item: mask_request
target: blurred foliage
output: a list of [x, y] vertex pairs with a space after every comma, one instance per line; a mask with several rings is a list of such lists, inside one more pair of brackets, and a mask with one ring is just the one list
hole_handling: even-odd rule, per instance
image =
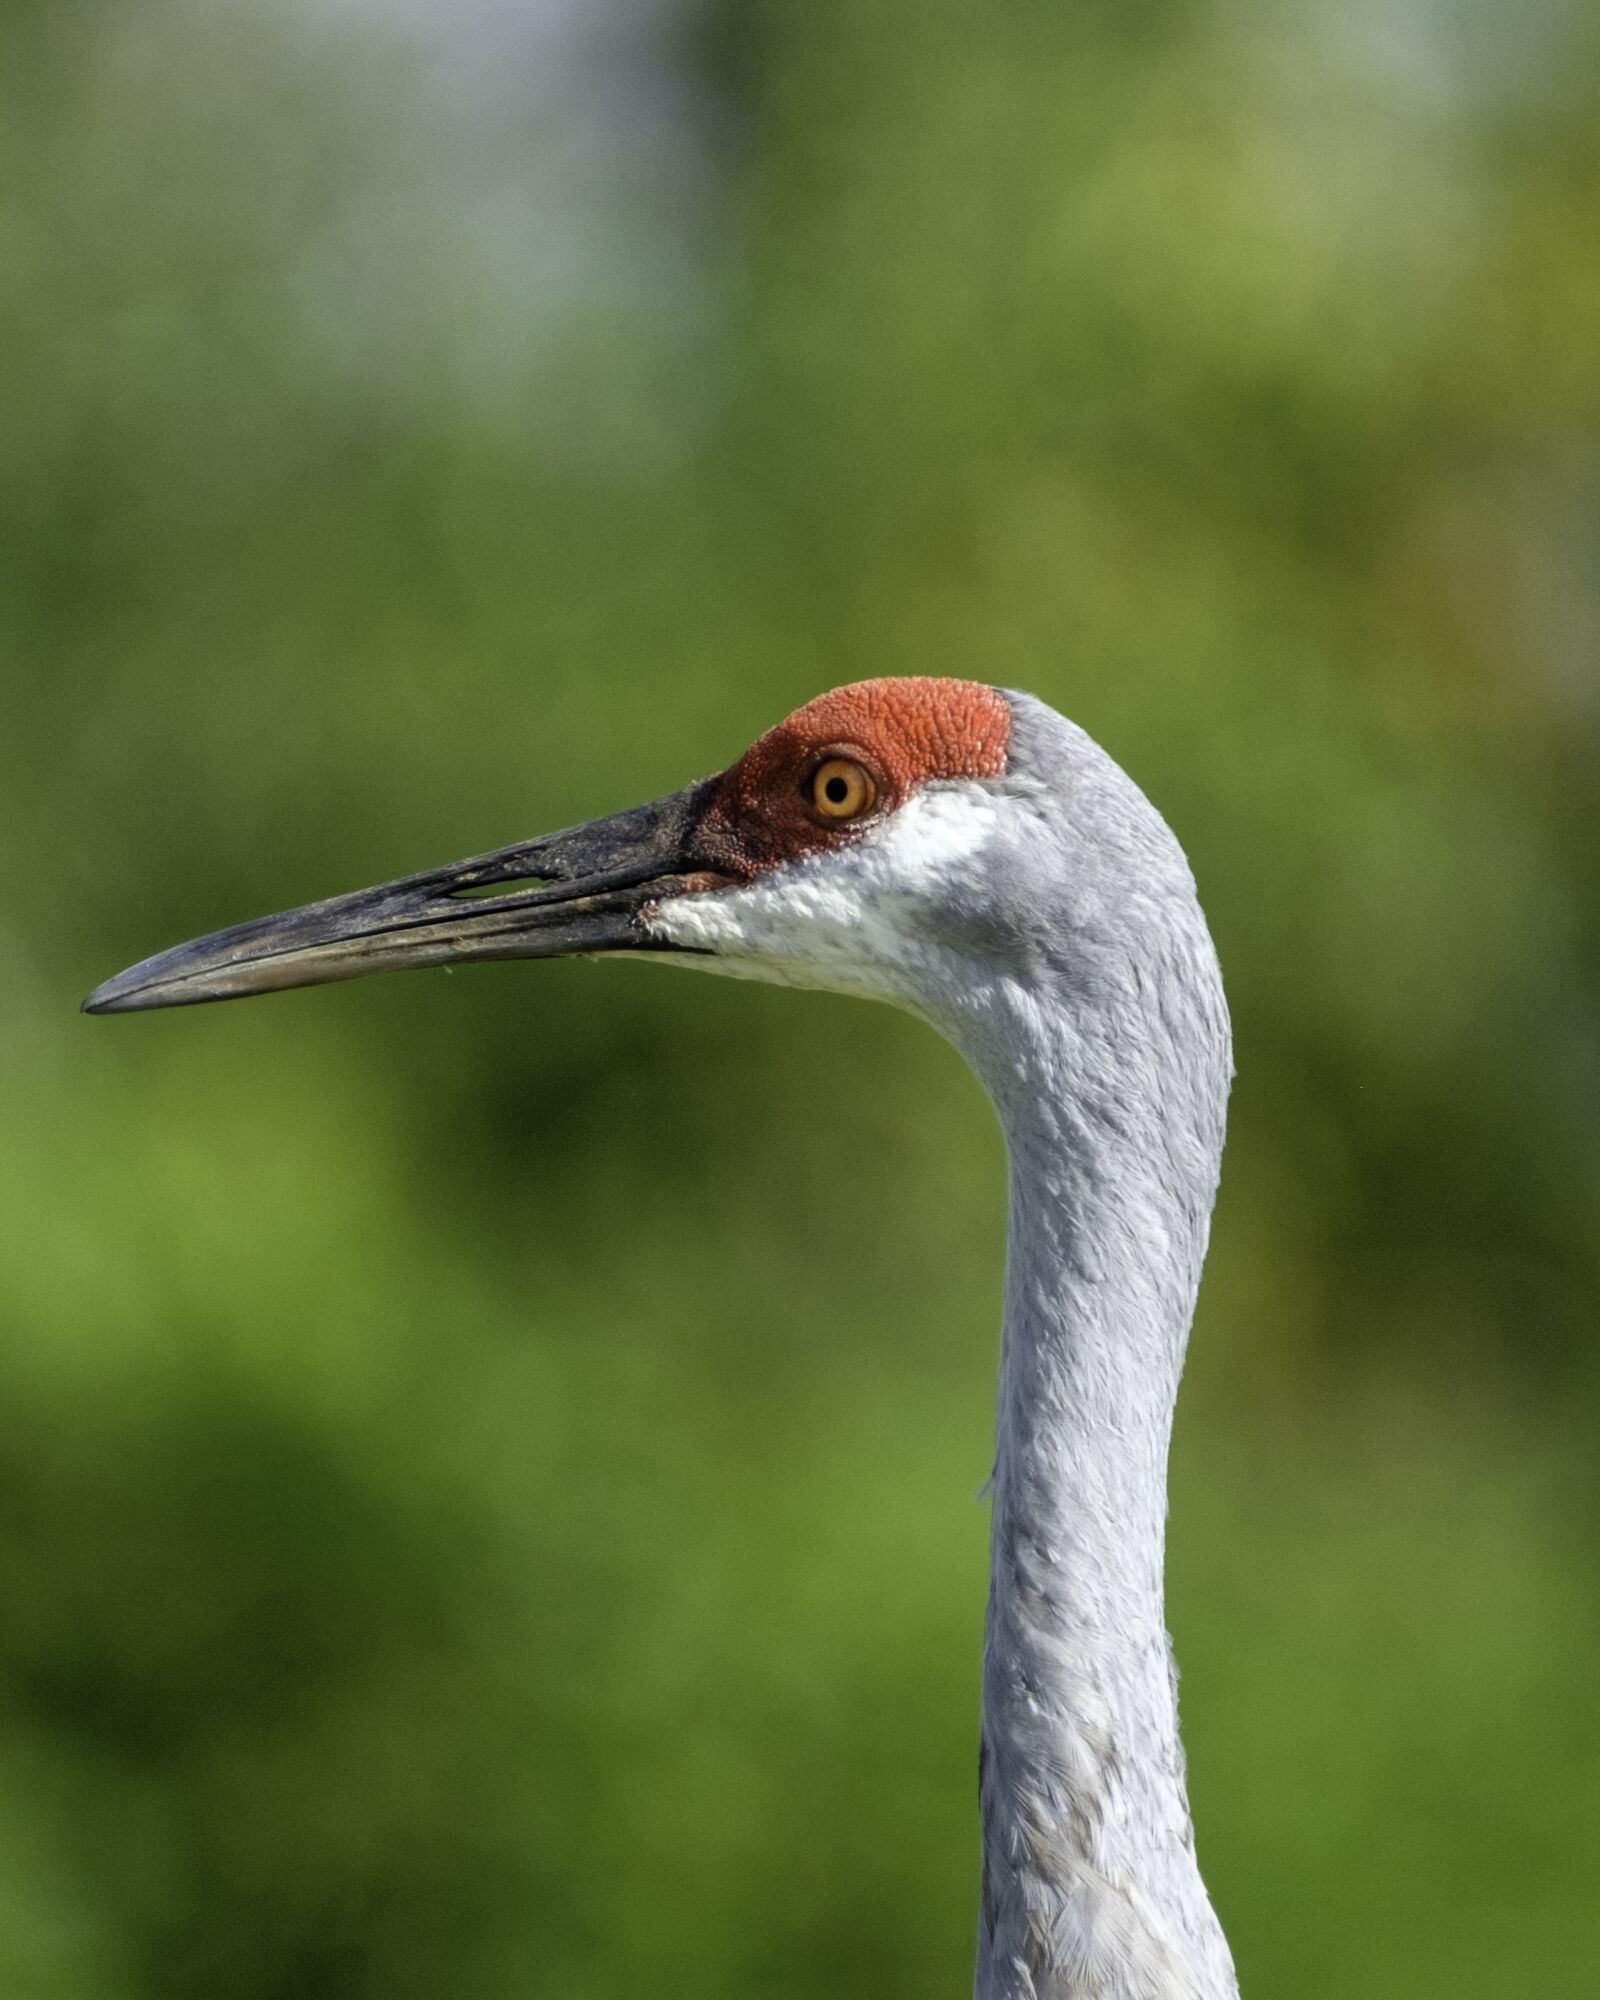
[[1600, 1958], [1596, 1306], [1599, 1301], [1600, 78], [1593, 15], [1574, 6], [1315, 9], [1301, 0], [650, 6], [12, 1], [0, 80], [0, 943], [0, 1991], [27, 2000], [933, 1995], [967, 1991], [975, 1905], [974, 1737], [990, 1388], [1003, 1222], [999, 1138], [956, 1058], [900, 1017], [831, 1000], [584, 964], [433, 975], [141, 1020], [79, 1020], [82, 990], [175, 938], [651, 797], [713, 767], [821, 686], [869, 673], [940, 672], [1029, 686], [1079, 718], [1141, 778], [1190, 847], [1228, 972], [1240, 1049], [1233, 1138], [1174, 1462], [1171, 1598], [1202, 1856], [1251, 1999], [1586, 1993]]

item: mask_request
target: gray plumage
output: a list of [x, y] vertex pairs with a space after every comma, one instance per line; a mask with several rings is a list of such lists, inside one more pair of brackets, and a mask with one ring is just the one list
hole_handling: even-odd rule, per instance
[[1162, 1586], [1168, 1438], [1219, 1171], [1231, 1066], [1229, 1025], [1216, 958], [1183, 855], [1157, 812], [1086, 736], [1026, 697], [1013, 696], [1019, 724], [1011, 764], [1019, 802], [1039, 801], [1031, 829], [996, 870], [1004, 972], [948, 1025], [990, 1092], [1005, 1128], [1010, 1166], [1009, 1245], [997, 1411], [990, 1592], [984, 1650], [982, 1748], [983, 1894], [977, 1981], [979, 2000], [1220, 2000], [1237, 1992], [1230, 1954], [1199, 1877], [1187, 1800]]
[[1177, 1723], [1175, 1674], [1162, 1606], [1167, 1457], [1173, 1412], [1220, 1168], [1231, 1067], [1229, 1022], [1217, 959], [1182, 849], [1152, 804], [1087, 734], [1029, 695], [1008, 691], [1014, 723], [1004, 777], [933, 785], [886, 823], [883, 836], [728, 894], [664, 904], [658, 922], [669, 937], [710, 950], [701, 968], [883, 997], [925, 1017], [961, 1050], [989, 1093], [1005, 1133], [1010, 1171], [1009, 1244], [998, 1391], [980, 1761], [983, 1865], [977, 2000], [1225, 2000], [1237, 1991], [1230, 1955], [1197, 1868]]

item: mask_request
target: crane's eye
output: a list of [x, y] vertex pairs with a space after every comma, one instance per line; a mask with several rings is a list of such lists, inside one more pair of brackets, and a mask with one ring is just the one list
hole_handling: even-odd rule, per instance
[[809, 780], [808, 791], [812, 805], [822, 817], [835, 821], [847, 821], [860, 817], [872, 808], [877, 798], [877, 786], [871, 775], [862, 765], [851, 759], [836, 757], [828, 759], [818, 766]]

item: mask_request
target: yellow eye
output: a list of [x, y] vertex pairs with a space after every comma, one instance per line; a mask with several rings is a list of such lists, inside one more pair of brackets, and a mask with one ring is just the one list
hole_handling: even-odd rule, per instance
[[843, 821], [854, 819], [869, 811], [876, 802], [877, 788], [872, 776], [856, 761], [844, 758], [831, 758], [821, 764], [812, 775], [809, 786], [811, 802], [819, 814], [830, 820]]

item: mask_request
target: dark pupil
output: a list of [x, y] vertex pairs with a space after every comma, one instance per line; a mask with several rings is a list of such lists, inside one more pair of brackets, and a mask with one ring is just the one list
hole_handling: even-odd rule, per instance
[[831, 803], [838, 804], [844, 803], [848, 795], [848, 787], [845, 778], [837, 775], [827, 780], [824, 788], [826, 796]]

